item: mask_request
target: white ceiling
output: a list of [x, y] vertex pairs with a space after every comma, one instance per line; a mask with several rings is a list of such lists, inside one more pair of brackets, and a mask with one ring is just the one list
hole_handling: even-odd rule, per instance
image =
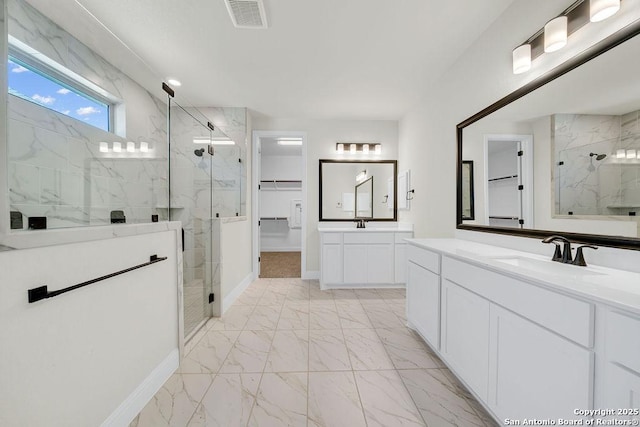
[[257, 114], [280, 118], [399, 119], [426, 94], [427, 88], [437, 79], [513, 0], [265, 0], [269, 28], [265, 30], [236, 29], [232, 24], [223, 0], [55, 0], [28, 0], [70, 32], [93, 47], [100, 46], [102, 55], [136, 77], [143, 75], [117, 46], [104, 50], [114, 39], [104, 34], [95, 24], [83, 25], [78, 21], [82, 5], [154, 70], [154, 79], [178, 78], [183, 84], [177, 91], [198, 106], [246, 106]]

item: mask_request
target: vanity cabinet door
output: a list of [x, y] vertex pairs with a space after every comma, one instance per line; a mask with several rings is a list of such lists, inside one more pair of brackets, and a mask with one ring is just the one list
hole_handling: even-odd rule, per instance
[[351, 284], [362, 284], [367, 283], [367, 244], [346, 244], [344, 247], [344, 282]]
[[430, 345], [434, 349], [439, 350], [440, 310], [440, 277], [426, 269], [419, 266], [412, 262], [408, 262], [408, 269], [407, 294], [406, 300], [407, 304], [407, 319], [411, 326], [415, 328]]
[[337, 284], [343, 282], [343, 255], [342, 250], [343, 246], [340, 244], [324, 244], [322, 247], [322, 259], [321, 266], [322, 284]]
[[492, 303], [490, 317], [490, 343], [489, 394], [488, 405], [500, 419], [522, 419], [527, 418], [548, 419], [575, 419], [574, 409], [591, 409], [591, 383], [593, 364], [592, 352], [553, 333], [519, 316]]
[[483, 401], [487, 400], [489, 358], [490, 302], [467, 290], [447, 280], [442, 279], [442, 324], [441, 351], [455, 372]]
[[394, 277], [394, 283], [399, 284], [407, 283], [407, 244], [395, 244]]
[[368, 246], [367, 251], [367, 283], [379, 283], [390, 284], [394, 283], [394, 248], [393, 244], [373, 244]]
[[[603, 395], [605, 402], [598, 407], [606, 408], [627, 409], [636, 408], [640, 408], [640, 375], [629, 370], [612, 363], [608, 363], [606, 367], [606, 374], [604, 378], [605, 383]], [[629, 416], [619, 416], [615, 417], [619, 419], [629, 419]], [[640, 418], [637, 414], [636, 419]]]

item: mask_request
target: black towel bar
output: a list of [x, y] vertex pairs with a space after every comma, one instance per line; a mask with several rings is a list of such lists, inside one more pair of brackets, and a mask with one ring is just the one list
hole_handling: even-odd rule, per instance
[[148, 262], [97, 278], [55, 291], [49, 291], [46, 285], [31, 289], [28, 290], [28, 302], [33, 303], [43, 299], [51, 298], [70, 291], [102, 281], [137, 269], [163, 261], [167, 259], [167, 257], [159, 257], [156, 255], [151, 255]]

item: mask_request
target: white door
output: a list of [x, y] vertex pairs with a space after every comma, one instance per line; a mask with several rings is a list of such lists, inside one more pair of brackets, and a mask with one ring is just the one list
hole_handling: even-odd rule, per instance
[[440, 277], [432, 272], [409, 261], [408, 269], [407, 292], [407, 316], [408, 320], [428, 342], [433, 349], [439, 349], [440, 313]]
[[394, 275], [395, 271], [394, 264], [394, 257], [393, 244], [370, 244], [367, 249], [367, 266], [366, 270], [367, 274], [367, 283], [379, 283], [390, 284], [394, 282]]

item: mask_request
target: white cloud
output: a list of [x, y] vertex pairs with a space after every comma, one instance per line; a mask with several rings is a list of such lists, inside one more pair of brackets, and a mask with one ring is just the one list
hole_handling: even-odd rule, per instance
[[69, 89], [65, 88], [62, 88], [57, 91], [58, 94], [65, 95], [71, 92]]
[[82, 116], [84, 115], [95, 114], [100, 112], [100, 110], [92, 106], [88, 106], [90, 107], [82, 107], [76, 110], [76, 112], [77, 114]]
[[63, 113], [61, 114], [68, 115], [72, 112], [69, 110], [65, 110], [61, 112]]
[[55, 98], [50, 96], [43, 96], [38, 94], [34, 94], [31, 98], [37, 102], [46, 105], [50, 105], [54, 103], [55, 102]]
[[16, 73], [21, 73], [30, 71], [28, 69], [24, 67], [19, 65], [15, 65], [12, 69], [11, 72]]

